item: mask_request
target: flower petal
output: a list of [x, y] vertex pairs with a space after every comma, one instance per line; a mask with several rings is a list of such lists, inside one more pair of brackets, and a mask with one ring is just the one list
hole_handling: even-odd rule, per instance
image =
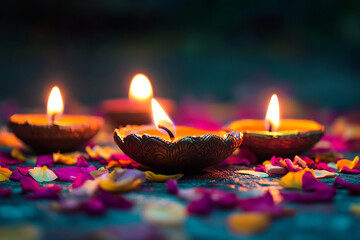
[[348, 174], [360, 174], [360, 170], [356, 169], [351, 169], [346, 166], [343, 166], [341, 170], [340, 171], [341, 173]]
[[191, 200], [187, 206], [187, 212], [191, 214], [198, 215], [206, 215], [210, 214], [213, 210], [214, 208], [214, 204], [211, 198], [210, 194], [206, 193], [202, 194], [198, 198]]
[[23, 174], [20, 178], [21, 187], [23, 192], [23, 193], [30, 192], [34, 192], [40, 188], [40, 187], [36, 181], [32, 178], [28, 176], [23, 176]]
[[4, 168], [0, 167], [0, 181], [8, 181], [12, 173], [12, 171], [10, 169], [6, 168]]
[[227, 225], [229, 226], [230, 230], [236, 234], [247, 235], [251, 235], [262, 232], [270, 226], [271, 222], [270, 216], [265, 213], [235, 213], [230, 215], [227, 219]]
[[347, 168], [351, 169], [355, 168], [356, 164], [359, 162], [359, 158], [360, 157], [356, 156], [353, 161], [348, 160], [346, 159], [342, 159], [338, 161], [337, 162], [336, 166], [339, 171], [341, 171], [344, 166], [349, 167]]
[[82, 173], [78, 175], [77, 175], [76, 179], [72, 185], [72, 188], [77, 188], [83, 185], [86, 181], [90, 180], [94, 180], [94, 179], [90, 173], [88, 172], [84, 172]]
[[271, 175], [283, 175], [287, 173], [288, 172], [287, 168], [281, 166], [269, 164], [266, 164], [265, 167], [267, 173]]
[[63, 154], [62, 154], [59, 152], [55, 153], [53, 153], [53, 158], [55, 163], [61, 163], [69, 165], [73, 165], [77, 163], [77, 159], [80, 155], [79, 153]]
[[124, 197], [120, 194], [108, 193], [110, 192], [102, 191], [100, 189], [97, 199], [101, 200], [106, 206], [111, 208], [118, 209], [123, 209], [123, 210], [127, 209], [131, 209], [133, 206], [133, 202], [132, 202]]
[[12, 195], [12, 191], [13, 190], [9, 189], [0, 188], [0, 198], [7, 198], [11, 196]]
[[145, 180], [145, 173], [141, 171], [133, 169], [115, 169], [114, 171], [109, 174], [106, 178], [101, 179], [100, 183], [100, 187], [106, 191], [115, 192], [124, 192], [131, 191], [138, 188]]
[[338, 176], [339, 174], [335, 172], [330, 172], [326, 170], [320, 170], [314, 169], [316, 170], [313, 170], [315, 177], [315, 178], [319, 179], [326, 178], [332, 178]]
[[84, 156], [78, 156], [76, 164], [77, 167], [89, 167], [89, 164], [86, 160]]
[[338, 178], [336, 178], [334, 182], [334, 186], [338, 188], [343, 188], [347, 189], [350, 194], [355, 195], [360, 195], [360, 184], [353, 184], [342, 179]]
[[162, 201], [156, 202], [146, 204], [143, 213], [145, 220], [150, 223], [159, 226], [167, 226], [176, 227], [181, 226], [184, 222], [186, 218], [186, 211], [184, 207], [180, 204], [175, 202]]
[[170, 179], [178, 179], [182, 177], [183, 175], [184, 174], [180, 174], [168, 175], [156, 174], [150, 171], [145, 171], [147, 181], [148, 180], [158, 182], [164, 182]]
[[267, 173], [255, 171], [253, 170], [240, 170], [236, 171], [237, 173], [246, 175], [250, 175], [259, 177], [266, 178], [270, 176]]
[[300, 189], [302, 189], [302, 185], [303, 175], [307, 172], [311, 172], [313, 175], [313, 170], [307, 169], [302, 170], [297, 172], [289, 172], [279, 180], [275, 179], [274, 181], [278, 183], [285, 188]]
[[25, 161], [26, 159], [22, 152], [21, 152], [19, 148], [13, 148], [11, 152], [11, 156], [15, 159], [22, 161]]
[[166, 181], [166, 184], [167, 192], [171, 194], [176, 195], [178, 194], [179, 190], [177, 182], [178, 181], [174, 179], [170, 179]]
[[82, 172], [80, 167], [61, 167], [63, 168], [54, 169], [53, 171], [56, 175], [58, 177], [58, 181], [65, 182], [73, 182], [75, 181], [77, 176], [82, 173]]
[[326, 163], [322, 162], [316, 164], [316, 168], [320, 170], [325, 170], [331, 172], [336, 172], [336, 170], [329, 167]]
[[42, 187], [36, 190], [31, 194], [27, 196], [27, 199], [44, 199], [55, 200], [59, 199], [59, 195], [62, 189], [59, 185], [52, 185], [54, 186], [46, 187]]
[[33, 169], [29, 169], [29, 173], [36, 181], [41, 182], [46, 182], [55, 180], [57, 177], [55, 173], [46, 166], [42, 166], [44, 167], [34, 167]]
[[83, 203], [83, 207], [87, 214], [92, 215], [101, 215], [105, 213], [106, 211], [106, 207], [104, 203], [98, 199], [94, 198], [87, 201], [88, 202]]
[[37, 160], [36, 165], [39, 166], [46, 166], [52, 168], [50, 167], [54, 167], [55, 163], [53, 158], [53, 154], [48, 154], [46, 155], [41, 155], [37, 157]]

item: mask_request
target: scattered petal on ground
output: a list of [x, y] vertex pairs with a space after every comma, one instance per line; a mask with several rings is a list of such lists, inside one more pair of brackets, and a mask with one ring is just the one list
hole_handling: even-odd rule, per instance
[[271, 224], [271, 220], [268, 214], [264, 213], [235, 213], [228, 216], [227, 220], [227, 224], [231, 231], [235, 233], [235, 234], [246, 235], [251, 235], [256, 234], [262, 232], [267, 229], [270, 225]]
[[0, 167], [0, 182], [3, 181], [8, 181], [12, 173], [12, 171], [10, 169], [6, 168], [4, 168]]
[[267, 173], [255, 171], [253, 170], [239, 170], [235, 172], [246, 175], [250, 175], [259, 177], [266, 178], [270, 176]]
[[30, 175], [37, 181], [40, 182], [45, 182], [52, 181], [56, 179], [57, 179], [57, 177], [55, 173], [46, 166], [42, 166], [44, 167], [35, 167], [32, 169], [30, 169], [28, 170]]
[[181, 226], [184, 222], [186, 218], [186, 209], [180, 204], [175, 202], [163, 201], [159, 201], [157, 202], [148, 203], [144, 206], [143, 215], [144, 219], [148, 222], [155, 225], [160, 226], [169, 226], [174, 227]]
[[168, 175], [156, 174], [150, 171], [145, 171], [147, 181], [148, 180], [158, 182], [164, 182], [170, 179], [178, 179], [182, 177], [183, 175], [184, 174], [180, 174]]

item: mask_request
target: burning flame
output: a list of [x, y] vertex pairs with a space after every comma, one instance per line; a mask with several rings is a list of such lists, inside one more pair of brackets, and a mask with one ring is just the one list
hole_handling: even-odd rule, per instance
[[278, 98], [276, 94], [273, 94], [271, 98], [266, 116], [265, 121], [265, 129], [271, 132], [272, 131], [276, 131], [279, 127], [280, 123], [279, 104]]
[[60, 91], [58, 87], [56, 86], [55, 85], [52, 89], [48, 99], [47, 110], [47, 115], [49, 122], [53, 122], [56, 120], [60, 120], [62, 114], [64, 109], [63, 103]]
[[129, 92], [129, 96], [130, 100], [141, 101], [151, 100], [153, 93], [151, 84], [148, 78], [143, 74], [136, 74], [133, 78], [130, 87]]
[[174, 124], [157, 101], [153, 98], [152, 97], [151, 104], [152, 104], [153, 120], [155, 125], [158, 130], [159, 131], [165, 134], [168, 134], [172, 140], [176, 134], [176, 129]]

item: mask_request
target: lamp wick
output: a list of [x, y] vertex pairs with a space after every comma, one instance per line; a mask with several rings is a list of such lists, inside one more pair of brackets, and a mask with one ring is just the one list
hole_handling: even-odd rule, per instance
[[272, 123], [270, 121], [269, 126], [269, 130], [267, 131], [272, 132]]
[[171, 141], [175, 140], [174, 139], [174, 135], [169, 129], [164, 126], [159, 124], [158, 127], [158, 128], [162, 129], [167, 132], [167, 133], [169, 136]]
[[54, 113], [53, 115], [52, 113], [51, 120], [52, 124], [54, 125], [56, 113]]

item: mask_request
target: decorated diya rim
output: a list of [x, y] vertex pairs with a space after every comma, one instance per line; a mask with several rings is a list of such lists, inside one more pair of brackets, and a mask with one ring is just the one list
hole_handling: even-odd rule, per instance
[[182, 172], [199, 170], [216, 164], [222, 161], [232, 154], [240, 145], [244, 134], [235, 131], [228, 133], [224, 131], [220, 131], [221, 135], [214, 134], [210, 133], [198, 135], [181, 137], [172, 141], [165, 139], [162, 137], [150, 135], [142, 132], [145, 127], [128, 126], [121, 129], [115, 129], [114, 134], [114, 139], [116, 143], [125, 154], [136, 161], [144, 165], [154, 169], [176, 172]]
[[59, 151], [64, 152], [74, 151], [81, 147], [93, 137], [100, 129], [103, 125], [104, 120], [100, 117], [81, 115], [64, 115], [60, 121], [55, 121], [53, 124], [48, 122], [46, 114], [15, 114], [9, 118], [8, 125], [15, 135], [27, 145], [36, 153], [50, 153]]
[[[260, 127], [264, 128], [264, 120], [257, 120], [245, 119], [234, 122], [223, 129], [229, 131], [238, 130], [244, 134], [244, 138], [242, 146], [248, 148], [260, 159], [267, 159], [273, 156], [286, 157], [292, 157], [303, 153], [309, 150], [321, 139], [325, 132], [325, 127], [317, 122], [310, 120], [286, 119], [281, 120], [281, 126], [278, 131], [272, 132], [257, 130], [255, 129], [261, 129]], [[290, 128], [295, 130], [286, 130]], [[295, 129], [297, 125], [299, 129]]]

